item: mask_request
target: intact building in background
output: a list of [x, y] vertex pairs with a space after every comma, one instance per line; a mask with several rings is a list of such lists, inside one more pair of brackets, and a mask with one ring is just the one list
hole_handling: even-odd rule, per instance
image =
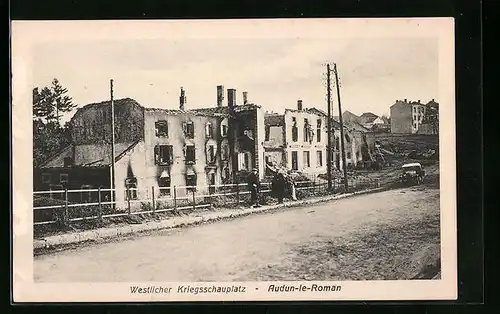
[[395, 104], [390, 107], [391, 117], [391, 133], [398, 134], [438, 134], [438, 104], [433, 99], [426, 104], [421, 103], [420, 100], [416, 101], [409, 101], [405, 99], [403, 100], [397, 100]]

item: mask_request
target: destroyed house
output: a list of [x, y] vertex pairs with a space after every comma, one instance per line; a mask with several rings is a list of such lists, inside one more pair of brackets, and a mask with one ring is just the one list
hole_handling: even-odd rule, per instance
[[[316, 108], [304, 108], [300, 99], [297, 103], [297, 109], [286, 109], [284, 114], [270, 113], [266, 113], [265, 118], [265, 124], [266, 136], [264, 144], [266, 163], [273, 167], [284, 167], [291, 170], [313, 175], [326, 173], [327, 167], [328, 115], [323, 111]], [[335, 120], [331, 118], [332, 136], [332, 165], [339, 170], [342, 165], [342, 161], [340, 153], [340, 124]], [[344, 127], [344, 136], [346, 139], [346, 163], [357, 164], [355, 149], [357, 143], [348, 128]]]
[[[172, 197], [173, 186], [184, 188], [176, 189], [177, 196], [183, 197], [195, 189], [201, 193], [208, 192], [208, 185], [220, 184], [233, 181], [233, 178], [248, 172], [253, 167], [263, 166], [263, 148], [257, 144], [265, 135], [259, 134], [258, 121], [264, 118], [259, 105], [247, 105], [237, 106], [234, 102], [229, 109], [220, 103], [214, 108], [208, 108], [185, 110], [185, 103], [181, 103], [179, 110], [146, 108], [129, 98], [114, 100], [115, 114], [115, 164], [114, 179], [118, 206], [123, 206], [127, 196], [132, 199], [145, 199], [151, 197], [152, 189], [156, 190], [155, 196], [167, 198]], [[45, 164], [35, 171], [35, 190], [83, 189], [110, 188], [111, 169], [111, 105], [109, 101], [87, 105], [79, 109], [70, 121], [72, 143], [58, 154], [49, 158]]]

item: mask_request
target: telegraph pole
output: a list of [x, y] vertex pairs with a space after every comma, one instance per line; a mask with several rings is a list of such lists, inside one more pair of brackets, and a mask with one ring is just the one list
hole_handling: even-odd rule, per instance
[[112, 139], [111, 148], [112, 152], [111, 161], [111, 169], [110, 167], [111, 173], [110, 183], [111, 187], [111, 197], [112, 207], [115, 208], [115, 203], [114, 205], [115, 197], [115, 182], [114, 178], [115, 172], [115, 132], [114, 111], [114, 107], [113, 86], [113, 79], [111, 79], [110, 82], [110, 87], [111, 109], [111, 129]]
[[331, 89], [330, 74], [331, 72], [330, 68], [330, 64], [327, 64], [327, 170], [328, 190], [331, 191], [332, 189], [332, 160], [331, 133]]
[[336, 83], [337, 95], [338, 99], [339, 117], [340, 126], [341, 146], [341, 150], [343, 165], [344, 182], [346, 193], [348, 190], [348, 183], [346, 167], [346, 161], [345, 150], [344, 139], [343, 118], [342, 116], [341, 101], [339, 84], [337, 68], [336, 64], [334, 64], [334, 71]]

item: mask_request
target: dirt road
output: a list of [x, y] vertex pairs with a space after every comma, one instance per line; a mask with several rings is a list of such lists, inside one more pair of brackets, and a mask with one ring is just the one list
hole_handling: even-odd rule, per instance
[[35, 257], [34, 267], [35, 281], [40, 282], [109, 282], [138, 281], [229, 281], [284, 280], [409, 279], [415, 272], [423, 255], [433, 254], [430, 259], [439, 259], [439, 190], [423, 186], [358, 196], [301, 208], [291, 208], [280, 211], [190, 228], [166, 231], [116, 242], [97, 245]]

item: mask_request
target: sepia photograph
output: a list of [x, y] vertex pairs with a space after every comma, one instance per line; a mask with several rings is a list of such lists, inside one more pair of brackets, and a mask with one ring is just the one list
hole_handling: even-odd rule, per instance
[[456, 256], [455, 124], [453, 19], [353, 19], [138, 21], [13, 21], [12, 42], [13, 73], [14, 297], [21, 301], [51, 302], [144, 301], [367, 300], [457, 299]]

